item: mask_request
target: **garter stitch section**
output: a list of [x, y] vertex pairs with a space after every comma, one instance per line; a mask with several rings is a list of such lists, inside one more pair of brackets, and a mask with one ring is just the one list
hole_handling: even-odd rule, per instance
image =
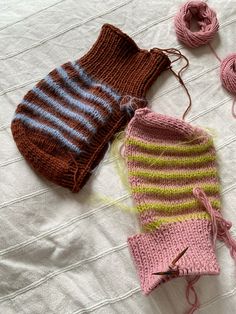
[[[217, 211], [221, 208], [220, 199], [220, 185], [217, 171], [216, 156], [212, 138], [203, 130], [193, 127], [184, 121], [154, 113], [147, 108], [137, 110], [128, 127], [125, 144], [125, 156], [127, 163], [129, 180], [133, 196], [136, 204], [143, 233], [132, 236], [127, 240], [139, 275], [142, 289], [145, 294], [149, 293], [159, 284], [177, 276], [194, 275], [211, 275], [219, 273], [219, 267], [216, 260], [214, 243], [212, 233], [212, 224], [210, 216], [204, 205], [194, 193], [194, 189], [200, 189], [209, 200], [212, 211]], [[189, 248], [174, 266], [171, 262], [186, 248]], [[154, 272], [165, 272], [174, 271], [171, 275], [155, 275]]]
[[119, 131], [125, 125], [132, 115], [135, 109], [146, 106], [145, 96], [148, 89], [162, 71], [168, 68], [170, 64], [168, 57], [160, 50], [141, 50], [131, 38], [112, 25], [106, 24], [102, 27], [99, 37], [88, 53], [80, 59], [73, 62], [68, 62], [53, 70], [30, 91], [25, 96], [17, 108], [11, 127], [14, 139], [21, 153], [33, 168], [39, 173], [54, 183], [70, 189], [74, 192], [78, 192], [90, 177], [92, 171], [97, 165], [103, 156], [109, 142], [115, 133]]

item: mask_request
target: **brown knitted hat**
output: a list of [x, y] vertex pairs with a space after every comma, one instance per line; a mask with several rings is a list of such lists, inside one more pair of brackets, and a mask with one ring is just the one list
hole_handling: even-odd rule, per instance
[[12, 124], [12, 133], [18, 147], [23, 156], [36, 171], [54, 183], [68, 188], [74, 192], [78, 192], [88, 179], [92, 171], [102, 158], [109, 142], [115, 133], [123, 127], [131, 117], [135, 109], [146, 105], [145, 96], [148, 89], [162, 71], [168, 68], [170, 64], [168, 57], [161, 51], [157, 49], [148, 50], [141, 50], [131, 38], [112, 25], [106, 24], [102, 27], [99, 37], [87, 54], [80, 59], [73, 62], [68, 62], [53, 70], [32, 89], [25, 96], [17, 108]]

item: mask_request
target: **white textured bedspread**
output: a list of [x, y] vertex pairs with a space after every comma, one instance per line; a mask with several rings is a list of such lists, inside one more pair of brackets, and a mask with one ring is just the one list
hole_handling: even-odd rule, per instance
[[[222, 183], [223, 215], [235, 224], [231, 231], [236, 235], [236, 123], [231, 114], [232, 96], [221, 87], [219, 76], [219, 63], [208, 46], [193, 50], [188, 50], [177, 42], [173, 26], [173, 18], [181, 2], [177, 0], [89, 0], [0, 0], [0, 314], [80, 314], [84, 313], [105, 314], [182, 314], [188, 307], [185, 298], [185, 280], [177, 279], [165, 284], [147, 297], [142, 295], [138, 279], [127, 247], [126, 238], [139, 231], [139, 227], [135, 215], [120, 208], [120, 202], [131, 205], [131, 197], [121, 181], [115, 167], [117, 156], [106, 154], [101, 166], [78, 195], [54, 185], [35, 174], [19, 153], [11, 135], [10, 124], [17, 105], [26, 92], [52, 69], [69, 60], [75, 60], [84, 54], [97, 37], [103, 23], [112, 23], [130, 35], [143, 48], [159, 47], [164, 48], [177, 47], [190, 59], [190, 66], [183, 76], [193, 100], [193, 107], [186, 120], [196, 125], [213, 129], [219, 158]], [[201, 303], [200, 314], [236, 314], [236, 267], [226, 247], [221, 243], [217, 243], [217, 256], [222, 269], [219, 276], [201, 278], [195, 286]], [[154, 111], [181, 117], [188, 102], [185, 92], [171, 73], [165, 72], [150, 89], [148, 98]], [[236, 0], [212, 0], [207, 3], [214, 7], [218, 14], [221, 29], [212, 44], [221, 58], [236, 50]], [[107, 196], [108, 202], [95, 200], [98, 194]], [[175, 69], [179, 68], [181, 64], [176, 64]]]

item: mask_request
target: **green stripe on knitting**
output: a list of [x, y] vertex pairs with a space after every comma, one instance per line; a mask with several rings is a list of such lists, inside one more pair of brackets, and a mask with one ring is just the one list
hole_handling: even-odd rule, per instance
[[206, 212], [195, 212], [197, 213], [192, 213], [188, 214], [175, 216], [169, 217], [162, 217], [158, 218], [158, 220], [152, 222], [144, 225], [143, 227], [144, 231], [146, 231], [150, 232], [158, 228], [162, 225], [167, 224], [178, 222], [182, 222], [187, 220], [196, 219], [210, 220], [211, 219], [209, 214]]
[[190, 153], [188, 154], [195, 153], [200, 153], [205, 151], [212, 147], [213, 147], [213, 142], [210, 138], [207, 142], [200, 144], [185, 145], [187, 146], [181, 145], [166, 145], [150, 143], [143, 141], [139, 139], [130, 138], [127, 140], [127, 144], [148, 150], [156, 152], [160, 152], [179, 153]]
[[[151, 203], [147, 203], [141, 204], [137, 206], [137, 210], [140, 212], [142, 212], [150, 210], [155, 210], [165, 212], [171, 212], [176, 213], [179, 211], [196, 209], [200, 206], [202, 207], [198, 200], [192, 200], [191, 201], [187, 201], [179, 203], [171, 203], [167, 204], [163, 202]], [[220, 208], [220, 201], [216, 200], [214, 200], [210, 202], [213, 208], [218, 209]]]
[[163, 172], [152, 170], [153, 171], [144, 170], [140, 170], [130, 171], [129, 174], [131, 176], [149, 179], [153, 179], [176, 180], [181, 179], [179, 180], [186, 179], [200, 179], [215, 176], [217, 176], [217, 170], [215, 169], [206, 170], [202, 170], [198, 169], [200, 170], [196, 170], [180, 173], [182, 172], [173, 172], [167, 171], [169, 172]]
[[148, 165], [155, 166], [155, 165], [160, 166], [190, 166], [198, 164], [204, 164], [206, 163], [215, 161], [216, 159], [215, 155], [207, 154], [204, 156], [184, 157], [178, 158], [158, 157], [154, 157], [143, 155], [139, 154], [141, 155], [128, 156], [128, 161], [140, 162]]
[[[142, 193], [153, 194], [170, 197], [173, 196], [187, 195], [191, 193], [192, 195], [193, 191], [193, 186], [174, 187], [170, 187], [164, 186], [166, 187], [151, 186], [147, 186], [143, 185], [136, 187], [132, 188], [132, 192], [137, 193]], [[219, 193], [220, 191], [219, 184], [215, 183], [203, 184], [202, 183], [201, 187], [205, 192], [210, 194]]]

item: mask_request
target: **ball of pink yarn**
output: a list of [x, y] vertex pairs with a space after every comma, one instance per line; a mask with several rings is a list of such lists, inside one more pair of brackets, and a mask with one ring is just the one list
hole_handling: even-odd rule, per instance
[[220, 76], [222, 84], [229, 92], [236, 94], [236, 53], [233, 53], [228, 56], [221, 62], [220, 71]]
[[[189, 1], [180, 8], [180, 10], [175, 17], [175, 29], [178, 39], [182, 42], [188, 46], [192, 48], [207, 44], [208, 42], [212, 40], [219, 28], [219, 25], [216, 14], [207, 4], [201, 1]], [[199, 31], [193, 31], [189, 28], [191, 28], [191, 22], [194, 18], [199, 28]]]

